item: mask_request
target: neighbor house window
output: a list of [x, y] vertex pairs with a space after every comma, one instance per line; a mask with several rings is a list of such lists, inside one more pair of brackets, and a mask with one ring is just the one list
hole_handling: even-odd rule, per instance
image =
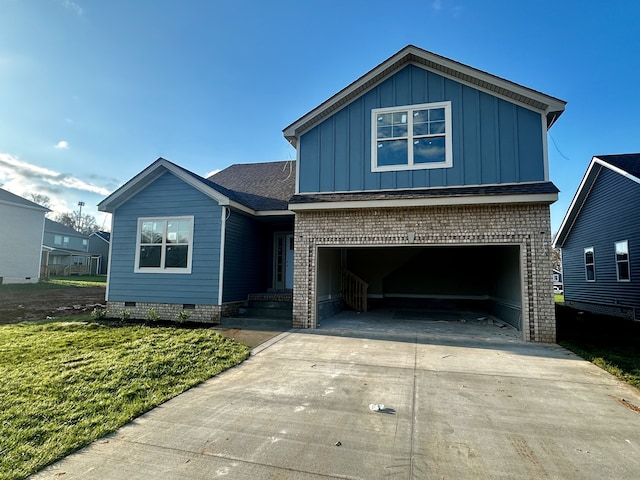
[[586, 280], [592, 282], [590, 281], [595, 281], [595, 264], [594, 247], [589, 247], [584, 249], [584, 259], [586, 276]]
[[165, 218], [141, 218], [138, 222], [138, 226], [135, 265], [134, 271], [140, 273], [191, 273], [191, 264], [193, 241], [193, 217], [167, 217]]
[[617, 277], [618, 281], [630, 281], [630, 273], [629, 256], [628, 241], [624, 240], [626, 241], [615, 242], [615, 255], [617, 271]]
[[62, 236], [60, 235], [54, 235], [54, 244], [57, 245], [61, 245], [62, 243]]
[[372, 171], [390, 171], [452, 167], [451, 101], [399, 107], [373, 109], [372, 114]]

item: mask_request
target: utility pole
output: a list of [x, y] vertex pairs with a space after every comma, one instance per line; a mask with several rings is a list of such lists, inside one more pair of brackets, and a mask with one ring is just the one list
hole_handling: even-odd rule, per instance
[[85, 206], [85, 202], [81, 201], [78, 202], [79, 209], [78, 220], [77, 229], [80, 233], [81, 230], [82, 214], [82, 207]]

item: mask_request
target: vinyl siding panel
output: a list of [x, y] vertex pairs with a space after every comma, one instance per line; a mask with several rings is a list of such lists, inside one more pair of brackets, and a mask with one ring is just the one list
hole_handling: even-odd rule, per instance
[[238, 212], [232, 211], [226, 221], [225, 232], [225, 254], [223, 292], [223, 302], [239, 301], [246, 300], [249, 293], [259, 293], [267, 291], [267, 281], [268, 247], [264, 229], [258, 222]]
[[10, 283], [37, 282], [40, 270], [44, 217], [44, 211], [12, 205], [0, 204], [0, 219], [4, 227], [0, 240], [0, 283]]
[[[640, 224], [638, 224], [636, 212], [640, 211], [640, 185], [604, 167], [600, 167], [600, 172], [574, 224], [562, 250], [565, 297], [567, 301], [598, 303], [609, 305], [619, 304], [640, 307]], [[631, 282], [617, 282], [614, 242], [628, 240], [631, 277]], [[596, 282], [587, 282], [585, 278], [584, 251], [585, 247], [594, 247]]]
[[[217, 304], [220, 250], [221, 207], [213, 200], [176, 177], [170, 173], [165, 173], [115, 210], [113, 220], [111, 268], [109, 280], [109, 301], [126, 301], [172, 303]], [[194, 232], [191, 274], [134, 273], [137, 227], [138, 217], [164, 217], [194, 215]]]
[[[394, 189], [544, 181], [544, 158], [541, 114], [519, 106], [413, 65], [408, 65], [301, 136], [299, 142], [300, 179], [300, 193]], [[449, 168], [393, 172], [371, 172], [371, 110], [376, 108], [436, 102], [452, 101], [453, 166]]]

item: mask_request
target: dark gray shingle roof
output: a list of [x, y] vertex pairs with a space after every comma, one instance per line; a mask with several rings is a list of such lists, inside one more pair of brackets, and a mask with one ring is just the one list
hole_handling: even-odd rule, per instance
[[634, 176], [640, 179], [640, 153], [634, 153], [632, 154], [601, 155], [597, 155], [596, 157], [616, 167], [621, 169]]
[[221, 186], [224, 190], [217, 189], [226, 195], [256, 211], [277, 210], [287, 210], [288, 201], [295, 194], [295, 180], [296, 170], [294, 161], [278, 161], [272, 162], [245, 164], [235, 164], [209, 177], [208, 180], [212, 182], [217, 186]]
[[45, 229], [44, 227], [45, 232], [57, 233], [67, 235], [72, 235], [78, 237], [85, 237], [83, 234], [77, 231], [72, 228], [58, 222], [53, 221], [45, 217]]
[[332, 194], [299, 194], [292, 197], [290, 201], [291, 204], [346, 201], [369, 201], [403, 199], [414, 199], [444, 197], [488, 196], [511, 195], [544, 194], [551, 194], [560, 192], [552, 182], [539, 182], [537, 183], [529, 183], [505, 185], [464, 187], [435, 188], [415, 190], [393, 190], [378, 192], [363, 192]]

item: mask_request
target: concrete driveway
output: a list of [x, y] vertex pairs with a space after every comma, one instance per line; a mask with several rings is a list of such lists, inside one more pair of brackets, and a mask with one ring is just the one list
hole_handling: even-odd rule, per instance
[[[288, 331], [255, 350], [251, 359], [160, 406], [114, 433], [33, 476], [38, 479], [277, 479], [498, 479], [502, 478], [625, 479], [640, 477], [640, 393], [556, 345], [524, 343], [515, 331], [479, 322], [471, 315], [464, 324], [458, 318], [382, 312], [364, 315], [346, 312], [326, 322], [316, 331]], [[369, 404], [383, 404], [380, 411], [371, 411]]]

